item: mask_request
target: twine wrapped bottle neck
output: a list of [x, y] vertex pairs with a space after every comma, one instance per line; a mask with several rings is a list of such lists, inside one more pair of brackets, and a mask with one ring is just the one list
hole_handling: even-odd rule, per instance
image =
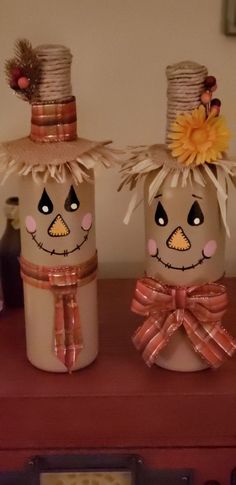
[[76, 104], [76, 100], [73, 96], [65, 100], [56, 102], [47, 102], [34, 104], [32, 105], [31, 128], [30, 138], [34, 141], [39, 142], [48, 142], [71, 141], [76, 140], [77, 136], [77, 125]]
[[40, 62], [41, 72], [37, 93], [34, 98], [32, 106], [31, 129], [30, 137], [33, 141], [40, 142], [49, 142], [72, 141], [77, 138], [77, 130], [76, 101], [74, 96], [72, 96], [71, 77], [71, 66], [72, 56], [69, 49], [63, 46], [50, 44], [37, 47], [35, 51]]
[[48, 102], [65, 100], [72, 96], [71, 75], [71, 70], [72, 56], [70, 51], [66, 46], [46, 44], [36, 47], [35, 52], [40, 63], [41, 71], [40, 78], [36, 95], [34, 97], [34, 102]]
[[190, 112], [201, 104], [201, 96], [204, 90], [204, 83], [208, 73], [206, 67], [190, 61], [185, 61], [167, 67], [166, 74], [168, 83], [167, 94], [167, 115], [166, 138], [166, 144], [172, 142], [168, 135], [172, 122], [175, 121], [177, 115], [186, 112]]

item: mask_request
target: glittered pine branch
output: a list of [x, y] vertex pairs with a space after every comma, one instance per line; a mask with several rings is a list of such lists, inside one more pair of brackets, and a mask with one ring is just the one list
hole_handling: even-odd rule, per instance
[[5, 70], [8, 84], [16, 93], [20, 97], [24, 100], [32, 103], [36, 94], [37, 94], [39, 81], [41, 76], [41, 64], [29, 41], [24, 39], [16, 41], [15, 52], [15, 57], [5, 62]]

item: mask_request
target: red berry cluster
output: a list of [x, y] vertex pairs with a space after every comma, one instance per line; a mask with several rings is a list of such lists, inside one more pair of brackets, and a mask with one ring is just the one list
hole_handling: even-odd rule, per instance
[[30, 80], [25, 76], [23, 71], [22, 68], [18, 67], [14, 67], [11, 71], [11, 76], [10, 87], [15, 90], [25, 90], [29, 87], [30, 83]]
[[217, 88], [216, 78], [213, 76], [207, 76], [204, 83], [205, 89], [201, 96], [201, 100], [202, 104], [206, 107], [207, 115], [209, 115], [218, 116], [220, 112], [221, 102], [218, 98], [216, 98], [212, 99], [212, 94]]

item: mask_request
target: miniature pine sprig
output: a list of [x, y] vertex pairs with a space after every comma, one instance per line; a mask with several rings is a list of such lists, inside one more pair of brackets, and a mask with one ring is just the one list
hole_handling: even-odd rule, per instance
[[15, 57], [6, 61], [5, 66], [6, 77], [9, 85], [16, 93], [20, 97], [24, 100], [32, 103], [36, 94], [37, 94], [39, 81], [41, 76], [41, 64], [29, 41], [25, 39], [21, 39], [16, 42], [15, 49]]

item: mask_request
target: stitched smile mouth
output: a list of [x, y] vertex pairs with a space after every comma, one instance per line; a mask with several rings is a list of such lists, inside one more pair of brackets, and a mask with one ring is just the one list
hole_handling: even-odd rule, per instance
[[194, 268], [200, 265], [206, 260], [210, 259], [210, 257], [207, 257], [202, 250], [202, 256], [197, 262], [192, 264], [193, 265], [185, 266], [175, 266], [170, 263], [163, 261], [161, 257], [157, 254], [159, 254], [158, 248], [156, 254], [151, 257], [155, 258], [163, 265], [167, 268], [172, 269], [183, 271], [189, 270]]
[[76, 251], [81, 249], [81, 248], [84, 244], [87, 241], [90, 230], [92, 226], [91, 226], [89, 230], [87, 230], [81, 243], [76, 244], [76, 246], [71, 250], [65, 249], [62, 251], [57, 251], [54, 249], [50, 250], [45, 247], [44, 247], [43, 243], [38, 241], [36, 237], [36, 230], [34, 233], [30, 232], [27, 229], [28, 234], [30, 234], [32, 238], [38, 247], [40, 249], [51, 255], [57, 255], [66, 257], [67, 256], [70, 254], [74, 253]]

